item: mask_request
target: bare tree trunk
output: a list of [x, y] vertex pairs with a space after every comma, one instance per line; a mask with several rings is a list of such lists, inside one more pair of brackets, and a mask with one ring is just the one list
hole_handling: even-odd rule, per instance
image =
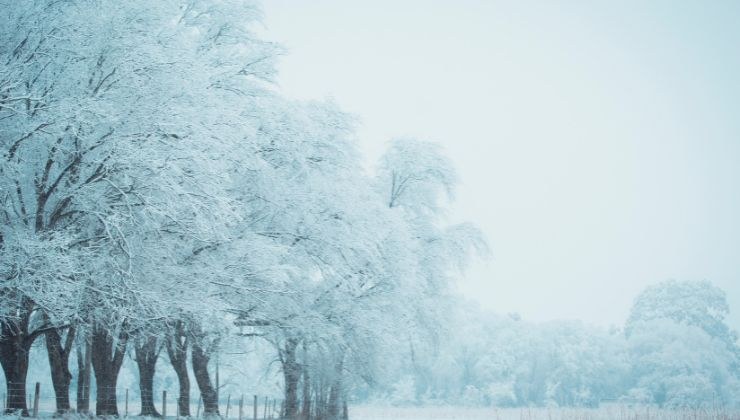
[[92, 364], [95, 376], [97, 393], [96, 404], [96, 416], [118, 416], [116, 392], [117, 379], [124, 357], [127, 338], [126, 334], [120, 333], [116, 342], [109, 331], [101, 325], [95, 325], [92, 334]]
[[210, 357], [196, 340], [192, 345], [192, 365], [196, 381], [201, 393], [204, 409], [204, 416], [219, 416], [219, 411], [216, 391], [212, 384], [208, 371], [208, 364]]
[[187, 367], [187, 360], [188, 338], [182, 321], [177, 321], [166, 341], [166, 346], [169, 358], [177, 376], [179, 384], [178, 411], [179, 416], [186, 417], [190, 417], [190, 401], [189, 397], [190, 391], [190, 385]]
[[83, 414], [88, 414], [89, 410], [91, 381], [91, 360], [90, 341], [89, 337], [85, 337], [84, 342], [78, 341], [77, 350], [78, 377], [77, 384], [77, 399], [76, 408], [78, 413]]
[[341, 360], [340, 361], [335, 368], [335, 372], [332, 384], [330, 390], [327, 411], [327, 420], [340, 420], [342, 411], [341, 410], [344, 394], [342, 377], [343, 371], [343, 364]]
[[[302, 378], [303, 384], [302, 397], [301, 420], [308, 420], [311, 415], [311, 394], [310, 377], [308, 367], [306, 364], [307, 357], [304, 357], [304, 365], [302, 369]], [[306, 352], [306, 346], [304, 341], [304, 355]]]
[[326, 411], [326, 406], [327, 404], [325, 396], [325, 391], [326, 385], [323, 379], [318, 383], [315, 391], [314, 404], [314, 414], [316, 419], [323, 419]]
[[284, 348], [281, 352], [281, 358], [285, 387], [284, 418], [291, 420], [298, 419], [299, 411], [298, 392], [298, 383], [301, 373], [300, 366], [296, 359], [296, 352], [298, 344], [298, 340], [294, 338], [290, 338], [286, 340]]
[[[28, 411], [26, 393], [26, 380], [29, 362], [29, 351], [32, 344], [37, 337], [48, 330], [48, 324], [33, 331], [28, 331], [35, 305], [31, 300], [25, 297], [20, 297], [15, 318], [6, 318], [0, 322], [0, 365], [2, 365], [6, 380], [7, 399], [5, 412], [9, 414], [19, 412], [23, 416], [28, 416]], [[2, 299], [13, 299], [14, 297], [3, 294]]]
[[139, 381], [141, 405], [141, 411], [140, 416], [161, 417], [154, 405], [154, 399], [153, 382], [157, 360], [160, 352], [157, 348], [157, 337], [150, 336], [135, 341], [134, 347], [135, 351], [135, 360], [138, 366], [139, 372]]
[[45, 333], [47, 351], [51, 373], [52, 382], [55, 394], [56, 408], [56, 415], [62, 415], [71, 411], [69, 392], [70, 384], [72, 376], [69, 370], [69, 357], [75, 337], [75, 329], [70, 327], [66, 332], [66, 336], [63, 343], [59, 328], [50, 330]]
[[26, 400], [26, 379], [29, 361], [29, 353], [30, 345], [26, 345], [23, 335], [9, 338], [4, 337], [0, 342], [0, 359], [6, 380], [7, 397], [5, 414], [12, 414], [20, 411], [22, 416], [29, 416]]

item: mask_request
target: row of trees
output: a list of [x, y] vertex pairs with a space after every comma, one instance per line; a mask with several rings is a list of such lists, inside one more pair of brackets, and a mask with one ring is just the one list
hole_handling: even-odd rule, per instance
[[59, 412], [69, 412], [70, 354], [77, 353], [78, 410], [89, 411], [89, 391], [93, 378], [97, 392], [95, 410], [98, 415], [117, 415], [116, 384], [125, 353], [133, 349], [139, 373], [143, 415], [156, 415], [152, 398], [155, 367], [161, 349], [165, 349], [179, 380], [179, 414], [189, 416], [188, 356], [207, 416], [219, 414], [208, 362], [224, 340], [235, 335], [258, 336], [274, 345], [282, 367], [285, 397], [283, 413], [287, 418], [339, 418], [351, 385], [372, 380], [382, 348], [395, 345], [393, 337], [431, 332], [450, 279], [475, 251], [486, 252], [479, 232], [469, 225], [445, 225], [441, 216], [455, 184], [454, 168], [435, 145], [412, 140], [393, 141], [374, 174], [365, 173], [353, 136], [353, 119], [328, 102], [294, 102], [281, 97], [272, 84], [279, 46], [258, 39], [250, 29], [261, 17], [258, 6], [241, 0], [134, 0], [0, 1], [0, 256], [0, 359], [8, 386], [7, 410], [26, 413], [26, 379], [31, 345], [44, 338]]
[[410, 357], [400, 358], [381, 384], [367, 397], [384, 399], [397, 404], [428, 403], [509, 406], [596, 406], [605, 402], [625, 404], [652, 404], [664, 407], [698, 408], [707, 407], [736, 407], [740, 405], [740, 349], [737, 342], [737, 334], [729, 329], [726, 322], [729, 308], [723, 291], [707, 282], [667, 281], [647, 288], [637, 297], [624, 326], [607, 329], [590, 326], [579, 321], [526, 322], [516, 315], [500, 316], [462, 305], [452, 321], [451, 337], [437, 346], [416, 346], [414, 363]]

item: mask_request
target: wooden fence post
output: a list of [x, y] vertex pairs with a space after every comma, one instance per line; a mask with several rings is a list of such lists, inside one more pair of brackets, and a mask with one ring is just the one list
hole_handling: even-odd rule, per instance
[[166, 407], [167, 394], [166, 390], [163, 390], [162, 395], [162, 417], [163, 419], [166, 418], [167, 412], [166, 414], [167, 405]]
[[39, 406], [40, 388], [40, 383], [36, 382], [35, 386], [35, 390], [33, 408], [33, 417], [36, 418], [38, 417]]
[[230, 404], [230, 393], [227, 398], [227, 404], [226, 408], [225, 417], [227, 419], [229, 418]]
[[125, 394], [125, 406], [124, 417], [126, 417], [128, 416], [129, 404], [129, 390], [127, 387]]
[[266, 396], [265, 398], [263, 414], [263, 420], [264, 420], [267, 418], [267, 414], [269, 403], [269, 397]]
[[200, 413], [202, 400], [202, 395], [200, 395], [198, 400], [198, 404], [196, 414], [196, 418], [200, 417]]
[[258, 396], [254, 394], [253, 416], [253, 420], [258, 420]]
[[274, 414], [277, 417], [276, 411], [277, 399], [274, 399], [273, 402], [272, 412], [271, 413], [270, 418], [272, 418]]

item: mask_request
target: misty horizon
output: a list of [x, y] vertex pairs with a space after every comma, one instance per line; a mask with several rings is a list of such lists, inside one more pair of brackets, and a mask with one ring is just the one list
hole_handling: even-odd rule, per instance
[[[281, 0], [265, 2], [264, 37], [280, 42], [287, 50], [279, 59], [277, 84], [288, 95], [303, 99], [330, 98], [359, 118], [358, 137], [371, 169], [387, 142], [394, 137], [420, 137], [443, 145], [459, 171], [460, 185], [450, 218], [475, 222], [486, 234], [492, 249], [492, 260], [475, 264], [461, 280], [460, 291], [490, 310], [517, 313], [532, 320], [581, 319], [605, 326], [624, 323], [633, 299], [643, 287], [667, 280], [709, 280], [726, 290], [731, 308], [740, 308], [740, 266], [736, 262], [740, 248], [740, 140], [740, 126], [733, 113], [740, 109], [736, 46], [740, 38], [733, 19], [740, 14], [740, 8], [733, 2], [700, 3], [632, 2], [616, 5], [600, 2], [563, 7], [557, 3], [446, 2], [378, 2], [362, 5], [328, 0], [308, 5]], [[735, 329], [740, 329], [740, 309], [733, 309], [728, 320]]]

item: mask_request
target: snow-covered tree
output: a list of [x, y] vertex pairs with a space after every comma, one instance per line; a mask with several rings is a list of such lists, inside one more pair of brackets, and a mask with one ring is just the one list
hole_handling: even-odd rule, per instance
[[630, 362], [632, 368], [633, 388], [629, 391], [629, 395], [639, 395], [651, 402], [667, 407], [689, 408], [724, 407], [735, 405], [737, 392], [740, 388], [740, 380], [733, 366], [737, 361], [734, 354], [728, 349], [722, 339], [712, 337], [699, 327], [676, 322], [665, 317], [635, 323], [628, 341]]
[[737, 344], [737, 333], [729, 328], [725, 320], [729, 310], [724, 291], [706, 281], [677, 281], [671, 280], [648, 287], [636, 298], [625, 326], [633, 371], [634, 387], [631, 394], [640, 396], [658, 404], [666, 406], [694, 407], [712, 405], [732, 405], [736, 403], [733, 393], [737, 390], [740, 379], [740, 350]]
[[[242, 138], [250, 128], [249, 103], [271, 75], [275, 47], [252, 38], [247, 26], [259, 15], [251, 3], [238, 1], [212, 3], [205, 1], [121, 2], [83, 0], [71, 2], [5, 2], [3, 9], [2, 89], [3, 164], [0, 169], [4, 207], [3, 260], [12, 262], [4, 279], [4, 287], [19, 305], [7, 309], [15, 318], [5, 317], [8, 332], [1, 339], [18, 348], [17, 355], [40, 333], [55, 325], [84, 324], [90, 328], [98, 391], [98, 413], [115, 414], [115, 376], [128, 336], [158, 319], [168, 307], [159, 293], [194, 273], [185, 273], [176, 266], [182, 255], [221, 239], [234, 215], [228, 192], [232, 151], [243, 147]], [[27, 264], [23, 269], [33, 273], [33, 282], [24, 273], [24, 285], [44, 280], [42, 295], [27, 293], [28, 287], [17, 288], [19, 253], [35, 250], [41, 255], [29, 255], [30, 260], [51, 259], [43, 272]], [[8, 379], [23, 376], [23, 362], [7, 361]], [[22, 391], [10, 398], [9, 410], [26, 409]], [[73, 300], [49, 292], [71, 284]], [[34, 321], [40, 327], [29, 331]]]
[[625, 332], [628, 337], [637, 324], [655, 319], [670, 319], [678, 323], [699, 327], [709, 335], [725, 342], [729, 349], [736, 348], [737, 332], [731, 330], [726, 323], [729, 310], [725, 292], [708, 281], [683, 281], [669, 280], [646, 288], [634, 301], [629, 317], [625, 325]]
[[29, 348], [36, 338], [45, 335], [59, 414], [70, 410], [68, 357], [78, 342], [78, 410], [87, 411], [91, 372], [95, 375], [97, 415], [117, 415], [116, 386], [127, 348], [133, 346], [139, 374], [144, 416], [157, 414], [151, 399], [157, 357], [164, 345], [180, 381], [179, 414], [187, 416], [187, 352], [191, 348], [191, 362], [207, 415], [218, 415], [217, 392], [208, 373], [209, 361], [236, 326], [249, 327], [274, 344], [281, 359], [287, 400], [283, 411], [287, 417], [313, 413], [330, 418], [339, 418], [351, 384], [372, 381], [382, 349], [395, 345], [388, 337], [409, 337], [420, 326], [433, 333], [450, 283], [473, 249], [484, 249], [480, 234], [469, 225], [447, 226], [441, 218], [445, 195], [451, 197], [455, 171], [433, 144], [412, 141], [394, 142], [374, 179], [364, 172], [353, 134], [354, 119], [329, 102], [290, 102], [270, 87], [278, 48], [255, 37], [249, 28], [260, 16], [253, 3], [239, 0], [196, 0], [130, 1], [97, 0], [0, 2], [3, 24], [0, 28], [0, 205], [0, 292], [4, 298], [0, 310], [0, 358], [8, 385], [8, 410], [27, 413], [25, 387]]

